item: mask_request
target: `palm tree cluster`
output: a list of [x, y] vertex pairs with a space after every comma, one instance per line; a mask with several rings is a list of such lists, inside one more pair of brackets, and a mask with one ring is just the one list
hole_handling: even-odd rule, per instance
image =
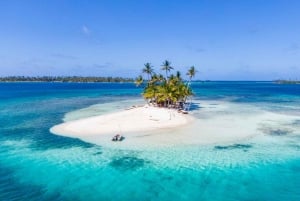
[[169, 61], [165, 60], [161, 66], [161, 70], [165, 72], [165, 77], [164, 75], [155, 73], [153, 66], [149, 63], [144, 64], [144, 67], [142, 71], [148, 77], [145, 81], [142, 75], [136, 78], [135, 82], [137, 86], [144, 84], [144, 90], [142, 94], [145, 99], [150, 103], [160, 106], [165, 107], [183, 108], [186, 102], [188, 97], [193, 95], [190, 85], [192, 78], [196, 75], [196, 70], [194, 66], [190, 67], [186, 75], [189, 77], [189, 81], [185, 82], [181, 76], [181, 74], [178, 70], [175, 75], [174, 73], [169, 75], [170, 71], [174, 69]]

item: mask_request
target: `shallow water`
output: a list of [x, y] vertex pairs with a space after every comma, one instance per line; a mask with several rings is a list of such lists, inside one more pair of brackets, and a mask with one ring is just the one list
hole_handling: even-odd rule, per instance
[[133, 142], [127, 146], [122, 144], [111, 146], [107, 143], [96, 145], [75, 139], [58, 136], [49, 133], [49, 128], [64, 121], [115, 111], [142, 102], [140, 96], [141, 90], [132, 84], [104, 84], [36, 83], [0, 83], [0, 90], [0, 196], [0, 200], [300, 200], [300, 85], [279, 85], [266, 82], [210, 82], [206, 83], [192, 83], [196, 96], [193, 101], [192, 114], [204, 124], [214, 122], [216, 126], [224, 126], [224, 122], [236, 122], [236, 126], [244, 122], [257, 127], [243, 125], [234, 131], [256, 133], [250, 137], [237, 140], [226, 140], [232, 133], [212, 133], [225, 139], [217, 143], [208, 143], [199, 141], [192, 143], [183, 140], [182, 135], [186, 134], [196, 139], [197, 129], [201, 135], [209, 137], [210, 130], [202, 131], [198, 123], [182, 130], [162, 131], [161, 135], [175, 134], [172, 138], [179, 139], [176, 144], [164, 146], [134, 146]]

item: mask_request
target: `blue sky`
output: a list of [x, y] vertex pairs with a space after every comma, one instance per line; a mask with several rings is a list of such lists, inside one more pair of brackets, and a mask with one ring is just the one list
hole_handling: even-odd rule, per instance
[[271, 80], [281, 78], [290, 79], [300, 79], [300, 1], [296, 0], [206, 0], [191, 1], [177, 0], [167, 1], [159, 0], [98, 1], [30, 0], [1, 0], [0, 5], [0, 76], [15, 75], [51, 75], [114, 76], [135, 77], [140, 73], [144, 63], [151, 62], [158, 72], [162, 61], [168, 59], [177, 70], [185, 71], [193, 64], [198, 69], [197, 79], [210, 80]]

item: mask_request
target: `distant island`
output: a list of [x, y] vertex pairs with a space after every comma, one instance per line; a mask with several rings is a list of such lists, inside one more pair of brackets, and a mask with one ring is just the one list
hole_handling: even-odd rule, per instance
[[9, 76], [5, 77], [0, 77], [0, 82], [66, 82], [83, 83], [94, 82], [92, 83], [101, 82], [119, 82], [117, 83], [126, 82], [134, 82], [134, 79], [130, 78], [114, 77], [99, 77], [93, 76], [89, 77], [79, 76], [35, 76], [37, 77], [29, 76]]
[[300, 81], [294, 80], [275, 80], [274, 82], [278, 84], [300, 84]]

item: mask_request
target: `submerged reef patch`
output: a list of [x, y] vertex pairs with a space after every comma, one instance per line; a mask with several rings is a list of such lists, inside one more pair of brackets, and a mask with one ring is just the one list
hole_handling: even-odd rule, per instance
[[300, 126], [300, 120], [299, 119], [294, 121], [293, 121], [291, 125], [296, 126]]
[[290, 131], [291, 130], [283, 129], [278, 129], [274, 130], [271, 130], [269, 133], [269, 135], [276, 136], [280, 136], [287, 135]]
[[103, 153], [100, 151], [96, 151], [98, 152], [93, 153], [93, 155], [101, 155]]
[[252, 145], [248, 144], [232, 144], [234, 145], [221, 146], [219, 145], [214, 147], [214, 149], [221, 150], [229, 150], [238, 149], [242, 149], [244, 151], [248, 151], [249, 148], [252, 148]]
[[121, 157], [113, 158], [112, 160], [109, 164], [110, 166], [120, 170], [135, 170], [142, 167], [147, 163], [149, 163], [149, 161], [144, 161], [146, 160], [142, 159], [132, 156], [123, 156], [125, 157]]
[[293, 132], [293, 130], [286, 128], [278, 128], [263, 126], [265, 127], [260, 128], [259, 130], [260, 130], [265, 134], [272, 136], [285, 136]]

